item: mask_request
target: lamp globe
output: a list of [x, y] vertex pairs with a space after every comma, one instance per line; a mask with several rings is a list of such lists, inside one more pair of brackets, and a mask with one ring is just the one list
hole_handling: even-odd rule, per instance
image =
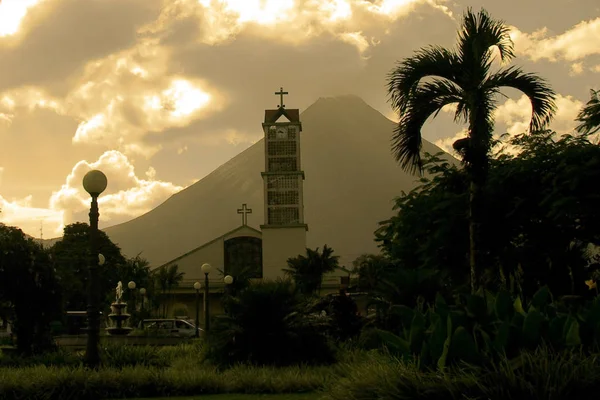
[[211, 268], [212, 268], [210, 264], [206, 263], [204, 263], [201, 267], [201, 269], [202, 273], [207, 274], [209, 274], [211, 272]]
[[106, 189], [107, 185], [107, 179], [104, 173], [98, 170], [91, 170], [84, 176], [83, 180], [83, 184], [84, 188], [90, 195], [94, 196], [98, 196]]

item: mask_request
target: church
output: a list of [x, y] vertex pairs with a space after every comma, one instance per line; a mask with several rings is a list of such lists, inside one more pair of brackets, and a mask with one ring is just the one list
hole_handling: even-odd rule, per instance
[[[304, 221], [304, 204], [303, 187], [305, 176], [301, 162], [301, 138], [302, 126], [299, 109], [286, 109], [283, 96], [289, 94], [282, 89], [274, 94], [280, 95], [280, 103], [277, 109], [265, 110], [262, 126], [264, 134], [264, 170], [261, 174], [263, 183], [264, 223], [257, 229], [248, 224], [248, 218], [252, 213], [251, 207], [256, 205], [242, 204], [236, 211], [241, 217], [241, 225], [188, 252], [159, 266], [156, 270], [174, 265], [185, 275], [179, 287], [174, 289], [174, 301], [169, 308], [169, 313], [173, 316], [185, 315], [190, 316], [195, 314], [196, 294], [193, 286], [196, 281], [204, 285], [204, 275], [201, 271], [201, 266], [205, 263], [210, 264], [212, 268], [209, 274], [210, 299], [218, 300], [224, 289], [224, 276], [231, 275], [234, 279], [240, 270], [251, 269], [253, 278], [274, 280], [285, 276], [282, 269], [287, 267], [287, 259], [306, 254], [308, 225]], [[347, 285], [350, 273], [342, 268], [324, 278], [322, 294], [336, 292], [342, 284]], [[211, 312], [220, 312], [220, 301], [210, 301]]]

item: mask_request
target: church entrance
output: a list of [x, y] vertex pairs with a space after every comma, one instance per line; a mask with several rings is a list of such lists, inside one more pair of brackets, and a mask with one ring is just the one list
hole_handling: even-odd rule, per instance
[[254, 237], [244, 236], [229, 239], [224, 242], [224, 271], [226, 275], [230, 275], [234, 277], [239, 276], [242, 272], [247, 270], [249, 274], [248, 278], [262, 278], [262, 239]]

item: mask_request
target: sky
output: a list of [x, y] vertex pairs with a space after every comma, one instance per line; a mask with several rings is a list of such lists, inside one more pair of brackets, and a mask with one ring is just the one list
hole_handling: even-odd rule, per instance
[[[146, 213], [177, 192], [199, 180], [261, 138], [263, 109], [276, 107], [280, 100], [274, 94], [282, 85], [287, 92], [286, 107], [305, 109], [321, 97], [355, 94], [390, 119], [398, 120], [387, 103], [386, 78], [397, 62], [428, 45], [454, 46], [459, 20], [466, 7], [483, 8], [510, 26], [516, 52], [513, 63], [548, 80], [557, 93], [557, 114], [550, 127], [560, 133], [572, 131], [576, 115], [589, 98], [589, 90], [600, 87], [600, 2], [593, 0], [177, 0], [0, 0], [0, 222], [19, 227], [32, 237], [59, 237], [65, 224], [87, 220], [90, 199], [80, 183], [89, 169], [100, 169], [108, 176], [109, 186], [100, 198], [100, 228], [121, 223]], [[527, 129], [530, 105], [518, 92], [506, 91], [496, 112], [496, 133], [518, 134]], [[464, 127], [453, 122], [451, 109], [425, 124], [423, 137], [445, 149], [465, 134]]]

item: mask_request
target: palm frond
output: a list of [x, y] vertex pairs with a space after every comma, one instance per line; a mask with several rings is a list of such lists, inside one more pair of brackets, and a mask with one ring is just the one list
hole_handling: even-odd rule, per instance
[[584, 107], [579, 113], [575, 121], [581, 122], [581, 124], [577, 126], [576, 130], [583, 134], [593, 134], [600, 131], [600, 99], [598, 95], [600, 91], [591, 90], [591, 97]]
[[422, 173], [422, 162], [420, 153], [422, 144], [421, 129], [426, 120], [432, 115], [436, 115], [444, 106], [455, 103], [459, 103], [463, 101], [463, 93], [460, 88], [446, 80], [439, 80], [435, 80], [424, 84], [412, 94], [393, 134], [392, 139], [392, 151], [396, 160], [401, 164], [402, 168], [412, 173], [417, 172]]
[[476, 72], [477, 69], [483, 77], [488, 71], [491, 60], [491, 48], [494, 47], [498, 48], [502, 62], [506, 62], [514, 57], [514, 45], [510, 36], [510, 29], [503, 21], [494, 19], [482, 8], [477, 14], [469, 7], [463, 16], [463, 21], [459, 31], [458, 40], [458, 50], [462, 63], [469, 64], [473, 68], [468, 72]]
[[438, 46], [432, 46], [418, 51], [412, 56], [399, 63], [388, 75], [388, 82], [387, 84], [389, 99], [394, 110], [400, 113], [404, 112], [408, 104], [411, 95], [418, 88], [421, 81], [425, 78], [432, 77], [436, 77], [450, 81], [457, 82], [461, 74], [461, 70], [458, 56], [453, 52]]
[[530, 126], [530, 132], [541, 130], [550, 122], [556, 111], [556, 106], [555, 101], [556, 95], [553, 89], [549, 86], [545, 80], [534, 74], [523, 72], [521, 68], [517, 67], [511, 67], [499, 71], [488, 78], [483, 84], [483, 89], [490, 94], [499, 92], [500, 87], [508, 87], [516, 89], [524, 93], [530, 100], [532, 107], [532, 116]]

